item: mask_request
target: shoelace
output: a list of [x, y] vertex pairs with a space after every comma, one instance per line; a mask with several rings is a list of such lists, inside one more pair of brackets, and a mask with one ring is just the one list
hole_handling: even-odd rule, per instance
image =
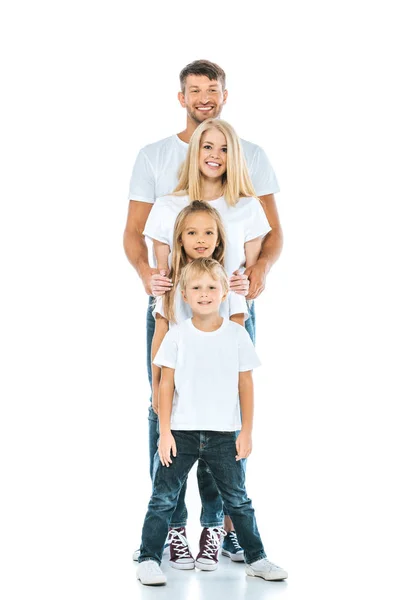
[[219, 549], [220, 543], [220, 537], [226, 535], [226, 531], [221, 527], [216, 527], [214, 528], [207, 528], [207, 536], [203, 552], [202, 553], [204, 556], [213, 560], [215, 552]]
[[189, 551], [188, 542], [185, 536], [179, 530], [175, 529], [171, 529], [169, 532], [167, 541], [170, 542], [173, 547], [179, 558], [192, 558]]
[[236, 532], [232, 531], [227, 534], [231, 541], [232, 541], [233, 545], [237, 550], [241, 550], [241, 547], [239, 543], [238, 544], [237, 536]]

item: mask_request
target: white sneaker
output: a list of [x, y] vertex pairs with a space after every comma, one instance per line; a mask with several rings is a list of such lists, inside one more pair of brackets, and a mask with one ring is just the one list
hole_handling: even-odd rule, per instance
[[145, 560], [138, 565], [136, 576], [143, 585], [159, 585], [167, 583], [167, 578], [160, 568], [157, 562], [153, 560]]
[[282, 580], [287, 578], [288, 574], [285, 570], [269, 561], [267, 558], [264, 558], [250, 564], [245, 564], [245, 571], [247, 575], [261, 577], [269, 581]]

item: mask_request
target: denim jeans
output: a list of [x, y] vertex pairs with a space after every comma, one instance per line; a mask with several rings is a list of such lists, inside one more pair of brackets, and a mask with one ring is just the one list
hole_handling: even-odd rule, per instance
[[[200, 520], [202, 527], [216, 527], [222, 525], [224, 514], [229, 514], [224, 506], [213, 477], [210, 471], [204, 462], [199, 458], [197, 472], [198, 485], [202, 506]], [[149, 443], [150, 477], [153, 478], [155, 456], [158, 456], [158, 440], [159, 436], [158, 423], [158, 418], [151, 405], [151, 396], [148, 419], [149, 431]], [[155, 328], [155, 320], [152, 314], [154, 301], [154, 297], [150, 296], [146, 320], [147, 354], [147, 367], [150, 389], [152, 385], [151, 354], [151, 346]], [[186, 480], [183, 484], [170, 524], [171, 527], [178, 527], [185, 526], [187, 522], [187, 509], [185, 504], [186, 484]], [[249, 317], [245, 323], [246, 328], [254, 344], [255, 342], [255, 318], [254, 301], [249, 308]]]
[[139, 561], [156, 560], [160, 565], [165, 541], [179, 495], [192, 467], [197, 460], [201, 459], [209, 469], [235, 527], [239, 543], [243, 549], [246, 563], [252, 563], [266, 556], [258, 530], [253, 507], [245, 488], [245, 469], [242, 460], [236, 461], [236, 432], [196, 431], [172, 431], [177, 447], [177, 456], [172, 458], [172, 464], [168, 467], [163, 467], [157, 454], [155, 459], [152, 496], [150, 500], [143, 527]]

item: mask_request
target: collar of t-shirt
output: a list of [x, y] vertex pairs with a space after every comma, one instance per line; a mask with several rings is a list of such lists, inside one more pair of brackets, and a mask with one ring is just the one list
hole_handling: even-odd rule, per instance
[[187, 149], [188, 149], [189, 144], [180, 139], [178, 135], [176, 133], [175, 135], [176, 139], [179, 144], [183, 147]]
[[194, 326], [192, 319], [188, 319], [188, 324], [191, 330], [196, 334], [203, 336], [212, 336], [217, 335], [223, 331], [226, 327], [229, 321], [229, 320], [223, 318], [223, 322], [219, 328], [215, 330], [210, 332], [201, 330]]

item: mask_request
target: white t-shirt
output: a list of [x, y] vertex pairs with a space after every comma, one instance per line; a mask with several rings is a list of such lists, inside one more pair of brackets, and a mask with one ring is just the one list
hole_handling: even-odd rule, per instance
[[[219, 314], [224, 318], [229, 319], [230, 316], [243, 313], [245, 321], [248, 317], [248, 307], [245, 297], [234, 292], [229, 292], [225, 301], [221, 303]], [[175, 295], [174, 306], [174, 310], [176, 323], [169, 321], [169, 328], [171, 329], [186, 320], [192, 318], [193, 314], [189, 304], [183, 300], [181, 292], [180, 284], [178, 284]], [[165, 315], [163, 304], [163, 300], [164, 296], [157, 297], [155, 307], [153, 311], [154, 318], [157, 313], [164, 317]]]
[[[245, 264], [244, 243], [266, 234], [271, 229], [260, 202], [257, 198], [248, 197], [240, 199], [234, 207], [228, 205], [223, 197], [221, 197], [208, 203], [220, 213], [226, 231], [227, 243], [225, 258], [225, 268], [229, 276], [236, 270]], [[151, 210], [145, 226], [144, 235], [150, 238], [168, 244], [172, 251], [173, 233], [176, 218], [180, 211], [190, 203], [189, 196], [178, 196], [170, 195], [159, 198]]]
[[171, 430], [196, 430], [235, 431], [241, 428], [240, 407], [238, 388], [239, 372], [249, 371], [259, 366], [260, 362], [247, 332], [243, 327], [225, 318], [220, 328], [212, 332], [203, 332], [194, 326], [190, 318], [167, 333], [154, 360], [155, 365], [175, 369], [175, 388], [171, 418]]
[[[150, 203], [154, 203], [156, 199], [172, 193], [178, 184], [178, 172], [187, 155], [188, 144], [184, 142], [175, 134], [167, 138], [146, 146], [140, 150], [133, 168], [130, 184], [129, 199]], [[265, 195], [279, 192], [279, 186], [273, 169], [265, 153], [261, 147], [244, 140], [240, 140], [251, 179], [257, 196]]]

